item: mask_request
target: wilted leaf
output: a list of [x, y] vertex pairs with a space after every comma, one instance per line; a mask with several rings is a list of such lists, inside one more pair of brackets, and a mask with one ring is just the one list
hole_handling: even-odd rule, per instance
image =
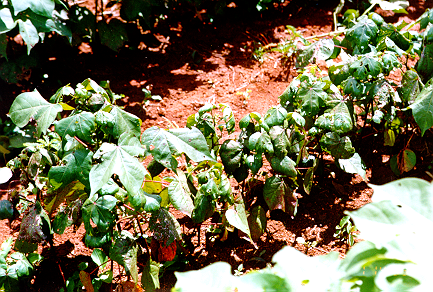
[[190, 217], [194, 208], [194, 204], [191, 195], [188, 185], [186, 176], [181, 170], [177, 170], [177, 175], [170, 184], [168, 188], [168, 194], [171, 202], [176, 209]]
[[36, 201], [35, 205], [31, 207], [28, 213], [23, 217], [22, 222], [20, 226], [20, 231], [17, 239], [15, 243], [15, 249], [24, 253], [28, 253], [32, 252], [37, 248], [38, 244], [48, 240], [48, 236], [51, 236], [51, 230], [50, 221], [47, 214], [43, 209], [39, 201]]
[[416, 154], [411, 150], [406, 148], [402, 150], [401, 150], [397, 156], [397, 165], [400, 172], [401, 173], [407, 172], [413, 169], [416, 163]]

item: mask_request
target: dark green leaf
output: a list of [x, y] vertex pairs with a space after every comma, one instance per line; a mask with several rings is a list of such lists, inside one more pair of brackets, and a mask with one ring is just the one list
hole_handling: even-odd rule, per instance
[[339, 159], [348, 159], [354, 155], [355, 150], [352, 145], [350, 138], [346, 136], [341, 138], [337, 133], [330, 132], [322, 136], [320, 142], [322, 149], [326, 151], [331, 154], [334, 158]]
[[0, 220], [6, 219], [10, 219], [13, 217], [14, 211], [14, 207], [12, 204], [9, 200], [0, 200]]
[[109, 252], [109, 257], [124, 267], [127, 273], [131, 276], [135, 283], [139, 282], [138, 281], [138, 275], [137, 260], [138, 246], [133, 236], [126, 230], [122, 230], [121, 234], [115, 238], [114, 242]]
[[253, 174], [256, 174], [263, 165], [263, 159], [261, 154], [256, 154], [254, 155], [249, 155], [246, 159], [246, 164]]
[[117, 51], [124, 46], [125, 42], [128, 41], [128, 37], [125, 25], [126, 24], [115, 18], [112, 18], [109, 23], [102, 21], [98, 22], [98, 30], [101, 42], [101, 44], [105, 45], [114, 51]]
[[329, 111], [318, 117], [314, 125], [320, 128], [341, 134], [347, 133], [352, 130], [353, 126], [352, 118], [349, 110], [345, 102], [341, 101], [337, 101], [336, 106]]
[[307, 84], [302, 84], [297, 93], [297, 98], [301, 100], [301, 116], [308, 116], [313, 117], [319, 113], [320, 107], [324, 105], [324, 103], [328, 96], [326, 92], [322, 89], [327, 85], [323, 82], [316, 82], [311, 85]]
[[287, 147], [290, 145], [289, 140], [286, 134], [286, 132], [283, 127], [278, 126], [274, 126], [270, 129], [269, 134], [270, 137], [272, 142], [275, 155], [276, 155], [281, 158], [287, 155], [288, 151], [287, 152]]
[[72, 181], [78, 180], [86, 186], [90, 186], [89, 181], [89, 175], [92, 165], [92, 160], [93, 152], [87, 149], [79, 149], [72, 152], [65, 156], [62, 160], [63, 166], [54, 166], [49, 169], [48, 175], [50, 182], [55, 189], [59, 189], [60, 187], [68, 185]]
[[194, 223], [201, 223], [205, 221], [207, 219], [212, 216], [215, 210], [215, 204], [212, 200], [211, 196], [198, 192], [194, 201], [194, 209], [192, 213], [191, 218]]
[[90, 224], [91, 220], [97, 227], [99, 232], [107, 232], [109, 228], [114, 225], [115, 221], [115, 216], [113, 210], [117, 203], [117, 199], [113, 196], [106, 195], [99, 198], [95, 201], [92, 201], [90, 198], [86, 200], [82, 208], [83, 214], [83, 221], [86, 226], [86, 230], [93, 230]]
[[375, 38], [378, 32], [378, 28], [374, 21], [373, 21], [366, 16], [363, 16], [359, 18], [357, 23], [349, 29], [346, 33], [346, 38], [353, 44], [355, 49], [357, 46], [359, 51], [362, 52], [367, 49], [368, 45], [371, 40]]
[[281, 158], [275, 156], [271, 157], [270, 162], [272, 169], [276, 172], [291, 177], [295, 177], [297, 176], [297, 172], [296, 167], [295, 169], [296, 164], [292, 159], [287, 156]]
[[403, 75], [401, 85], [398, 91], [402, 100], [410, 104], [412, 103], [421, 91], [423, 87], [423, 85], [419, 76], [414, 70], [407, 70]]
[[63, 139], [66, 135], [70, 135], [72, 137], [76, 136], [80, 139], [87, 142], [92, 142], [92, 135], [95, 131], [96, 126], [94, 113], [86, 112], [81, 113], [64, 118], [59, 121], [55, 123], [55, 130]]
[[375, 57], [368, 55], [364, 55], [350, 65], [350, 72], [356, 79], [361, 80], [366, 80], [377, 77], [382, 71], [382, 65]]
[[264, 118], [264, 122], [270, 127], [277, 125], [282, 125], [287, 116], [287, 112], [283, 107], [279, 106], [277, 107], [273, 107], [268, 110]]
[[417, 63], [416, 66], [416, 70], [423, 80], [425, 82], [433, 77], [433, 43], [424, 46], [420, 58]]
[[149, 257], [148, 261], [145, 264], [142, 272], [141, 283], [143, 288], [144, 286], [145, 290], [145, 291], [149, 291], [151, 292], [155, 291], [160, 288], [159, 275], [160, 268], [160, 264], [156, 262], [152, 261], [153, 260]]
[[291, 215], [296, 215], [297, 200], [292, 189], [287, 185], [283, 178], [276, 176], [274, 176], [267, 179], [264, 186], [263, 193], [264, 198], [270, 210], [280, 209], [285, 212]]
[[413, 115], [416, 122], [421, 129], [421, 133], [423, 136], [425, 132], [433, 126], [433, 82], [431, 82], [425, 86], [423, 90], [419, 93], [415, 100], [413, 104], [409, 106], [412, 110]]
[[225, 140], [221, 146], [220, 150], [220, 154], [221, 160], [224, 166], [225, 172], [229, 174], [232, 174], [236, 169], [240, 167], [242, 159], [243, 152], [243, 148], [242, 144], [236, 141], [232, 140]]
[[261, 236], [266, 230], [267, 223], [266, 212], [261, 206], [255, 206], [251, 211], [249, 215], [248, 216], [248, 221], [249, 229], [251, 233], [251, 237], [254, 242], [255, 240], [255, 242], [259, 240]]

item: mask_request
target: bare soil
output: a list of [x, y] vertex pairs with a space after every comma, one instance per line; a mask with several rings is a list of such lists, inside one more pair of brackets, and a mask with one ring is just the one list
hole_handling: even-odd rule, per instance
[[[57, 44], [38, 52], [43, 60], [40, 68], [32, 71], [28, 80], [19, 85], [8, 85], [0, 81], [2, 106], [0, 110], [1, 116], [6, 113], [15, 96], [22, 92], [36, 88], [47, 98], [61, 86], [69, 83], [74, 85], [89, 77], [97, 81], [110, 80], [113, 92], [125, 94], [122, 102], [127, 110], [139, 116], [143, 122], [143, 129], [153, 126], [167, 127], [170, 122], [174, 122], [181, 127], [185, 126], [186, 119], [208, 101], [229, 104], [233, 110], [237, 121], [247, 114], [254, 111], [262, 114], [278, 103], [278, 98], [296, 75], [295, 69], [282, 65], [280, 53], [274, 52], [266, 54], [262, 63], [253, 59], [252, 54], [259, 44], [277, 43], [289, 37], [285, 29], [290, 24], [302, 32], [305, 37], [332, 31], [332, 13], [339, 1], [310, 1], [308, 6], [302, 6], [302, 1], [286, 1], [281, 7], [257, 17], [236, 17], [210, 24], [203, 24], [197, 17], [187, 23], [174, 20], [162, 21], [152, 33], [139, 36], [132, 41], [142, 44], [139, 49], [125, 48], [116, 53], [105, 48], [83, 44], [78, 48]], [[349, 245], [333, 237], [336, 227], [346, 211], [356, 210], [370, 201], [372, 191], [361, 177], [344, 173], [335, 167], [330, 159], [325, 167], [316, 176], [316, 183], [311, 194], [300, 198], [298, 212], [294, 219], [284, 213], [275, 211], [267, 214], [269, 219], [266, 232], [254, 246], [233, 232], [225, 242], [206, 240], [205, 235], [208, 224], [202, 224], [199, 240], [196, 226], [179, 212], [172, 210], [183, 226], [185, 234], [184, 256], [188, 263], [177, 268], [182, 271], [200, 268], [216, 261], [227, 261], [235, 270], [242, 263], [244, 270], [262, 268], [271, 262], [273, 254], [284, 246], [289, 245], [311, 256], [337, 251], [344, 257]], [[90, 255], [90, 250], [83, 245], [84, 230], [82, 226], [77, 232], [70, 230], [65, 234], [54, 238], [55, 252], [48, 253], [46, 248], [43, 253], [51, 260], [43, 263], [39, 269], [35, 291], [57, 291], [84, 256]], [[365, 135], [360, 145], [360, 153], [368, 167], [367, 176], [369, 183], [381, 184], [397, 179], [389, 167], [390, 147], [384, 147], [381, 135]], [[422, 139], [414, 137], [412, 148], [420, 159], [416, 168], [406, 175], [431, 179], [425, 172], [431, 162], [432, 134], [429, 130]], [[412, 21], [433, 5], [432, 1], [415, 1], [410, 1], [409, 14], [404, 16], [378, 10], [388, 22]], [[13, 222], [11, 226], [6, 219], [0, 222], [0, 242], [11, 236], [17, 237], [20, 222]], [[166, 291], [176, 283], [173, 271], [167, 270], [161, 278], [162, 291]], [[153, 94], [162, 96], [162, 101], [144, 102], [142, 88], [149, 88]], [[297, 236], [311, 243], [316, 242], [316, 247], [296, 243]], [[395, 148], [402, 149], [408, 137], [401, 137]], [[247, 99], [239, 93], [250, 91]], [[41, 79], [42, 74], [48, 74], [49, 78]], [[261, 190], [259, 186], [251, 192]]]

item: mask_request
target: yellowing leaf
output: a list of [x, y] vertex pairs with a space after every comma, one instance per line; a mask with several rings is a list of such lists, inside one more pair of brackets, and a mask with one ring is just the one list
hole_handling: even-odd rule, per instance
[[81, 283], [82, 283], [86, 290], [86, 292], [93, 292], [94, 290], [93, 286], [91, 282], [91, 279], [90, 274], [84, 271], [80, 271], [79, 275]]

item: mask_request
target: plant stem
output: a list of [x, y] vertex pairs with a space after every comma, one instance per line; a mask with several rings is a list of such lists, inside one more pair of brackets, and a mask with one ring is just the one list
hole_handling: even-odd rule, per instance
[[362, 13], [361, 17], [365, 15], [373, 9], [377, 3], [373, 3], [373, 5], [372, 3], [368, 9], [367, 7], [367, 11], [366, 9], [363, 14]]
[[328, 33], [324, 33], [319, 35], [309, 36], [311, 37], [306, 37], [305, 40], [308, 40], [318, 38], [322, 38], [322, 37], [338, 35], [345, 33], [349, 30], [347, 29], [339, 31], [332, 31]]

